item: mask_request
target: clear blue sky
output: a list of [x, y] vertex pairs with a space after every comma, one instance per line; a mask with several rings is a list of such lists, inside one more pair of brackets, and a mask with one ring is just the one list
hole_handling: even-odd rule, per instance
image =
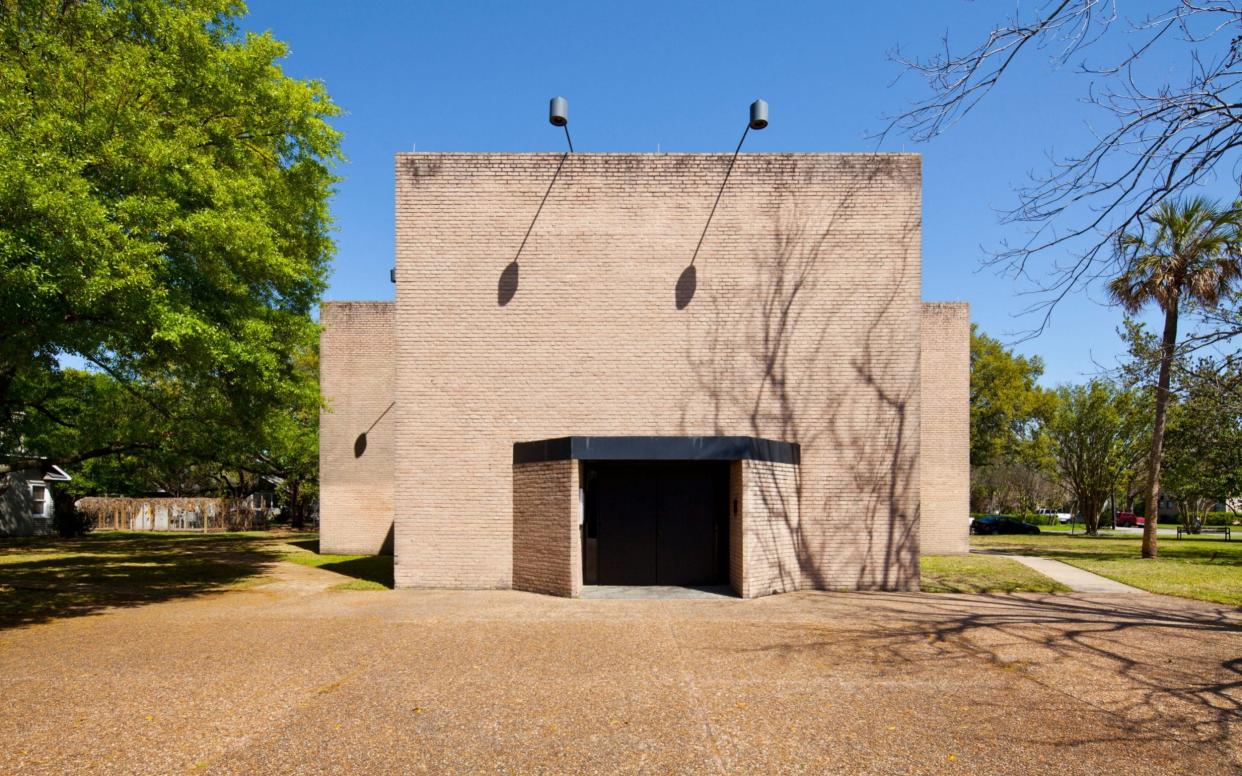
[[[269, 30], [290, 47], [286, 73], [321, 80], [346, 114], [338, 120], [348, 161], [333, 205], [339, 248], [328, 299], [392, 299], [394, 153], [416, 147], [421, 151], [559, 151], [564, 137], [546, 123], [547, 99], [558, 94], [570, 99], [574, 145], [584, 151], [730, 151], [736, 144], [750, 101], [761, 96], [771, 105], [771, 126], [747, 140], [748, 152], [875, 150], [867, 135], [922, 92], [920, 83], [908, 75], [886, 55], [898, 46], [910, 53], [931, 54], [947, 30], [958, 43], [974, 43], [990, 21], [1014, 7], [1012, 3], [923, 2], [917, 3], [553, 2], [400, 2], [320, 0], [251, 0], [246, 29]], [[924, 156], [923, 294], [926, 300], [966, 300], [982, 330], [1009, 341], [1035, 321], [1014, 316], [1031, 301], [1015, 282], [979, 265], [988, 248], [1024, 236], [1020, 226], [1000, 226], [997, 212], [1014, 205], [1013, 190], [1029, 172], [1046, 169], [1046, 153], [1079, 149], [1089, 138], [1082, 77], [1048, 68], [1046, 54], [1037, 53], [985, 105], [941, 139], [922, 146], [894, 138], [881, 149], [920, 151]], [[1048, 331], [1016, 348], [1045, 357], [1047, 384], [1079, 380], [1116, 360], [1120, 311], [1099, 303], [1100, 293], [1075, 295], [1059, 308]]]

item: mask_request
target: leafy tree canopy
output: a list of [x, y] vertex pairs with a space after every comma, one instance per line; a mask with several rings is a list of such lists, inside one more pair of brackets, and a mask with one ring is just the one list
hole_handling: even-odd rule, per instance
[[[236, 27], [245, 5], [227, 0], [77, 0], [0, 0], [0, 450], [75, 462], [105, 450], [200, 446], [210, 432], [221, 449], [253, 448], [253, 431], [305, 398], [307, 377], [295, 362], [313, 346], [316, 328], [310, 314], [324, 287], [333, 246], [328, 201], [335, 180], [330, 167], [340, 159], [339, 135], [328, 122], [338, 111], [319, 83], [288, 78], [277, 65], [287, 49], [270, 35], [241, 34]], [[94, 377], [61, 367], [69, 358], [91, 366]], [[108, 401], [84, 401], [91, 391], [107, 393]], [[0, 470], [27, 463], [10, 457]]]
[[980, 332], [972, 325], [970, 347], [970, 386], [971, 462], [973, 466], [1020, 462], [1034, 465], [1042, 455], [1039, 434], [1041, 423], [1050, 417], [1054, 406], [1054, 397], [1037, 383], [1043, 372], [1043, 361], [1037, 356], [1028, 358], [1014, 353], [997, 340]]
[[1172, 405], [1167, 436], [1164, 487], [1177, 499], [1182, 520], [1189, 527], [1191, 519], [1202, 520], [1203, 516], [1215, 503], [1242, 494], [1242, 372], [1237, 367], [1213, 358], [1203, 358], [1180, 374], [1178, 382], [1178, 401]]
[[[1119, 235], [1116, 252], [1123, 265], [1122, 271], [1109, 285], [1110, 296], [1131, 314], [1148, 304], [1155, 304], [1164, 314], [1164, 324], [1158, 354], [1148, 461], [1148, 518], [1144, 526], [1143, 557], [1156, 557], [1158, 510], [1150, 505], [1158, 505], [1164, 441], [1173, 372], [1179, 357], [1179, 319], [1183, 306], [1190, 303], [1209, 311], [1234, 295], [1242, 278], [1240, 251], [1242, 247], [1242, 213], [1235, 204], [1226, 207], [1200, 196], [1177, 202], [1165, 201], [1153, 210], [1148, 228]], [[1132, 352], [1142, 338], [1131, 338]]]
[[1147, 431], [1145, 415], [1135, 395], [1106, 381], [1094, 380], [1085, 385], [1063, 386], [1056, 391], [1057, 407], [1048, 426], [1051, 449], [1059, 473], [1074, 496], [1089, 533], [1097, 533], [1101, 511], [1132, 465], [1135, 440], [1144, 438]]

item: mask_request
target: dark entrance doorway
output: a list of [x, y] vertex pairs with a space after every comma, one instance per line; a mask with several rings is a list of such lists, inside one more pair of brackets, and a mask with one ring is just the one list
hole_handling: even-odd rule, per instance
[[686, 461], [618, 462], [610, 461], [583, 463], [584, 503], [583, 551], [585, 584], [607, 585], [651, 585], [706, 586], [728, 584], [728, 543], [729, 463], [725, 461]]

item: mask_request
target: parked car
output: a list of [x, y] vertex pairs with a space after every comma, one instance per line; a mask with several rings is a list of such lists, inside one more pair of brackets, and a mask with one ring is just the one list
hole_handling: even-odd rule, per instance
[[1055, 517], [1060, 524], [1066, 524], [1070, 522], [1072, 518], [1071, 514], [1067, 512], [1061, 512], [1051, 509], [1040, 509], [1035, 513], [1042, 516], [1048, 516]]
[[1145, 518], [1128, 511], [1117, 511], [1115, 518], [1115, 525], [1118, 527], [1143, 527], [1145, 524]]
[[969, 532], [979, 535], [1004, 534], [1041, 534], [1039, 527], [1005, 515], [987, 515], [982, 517], [972, 519]]

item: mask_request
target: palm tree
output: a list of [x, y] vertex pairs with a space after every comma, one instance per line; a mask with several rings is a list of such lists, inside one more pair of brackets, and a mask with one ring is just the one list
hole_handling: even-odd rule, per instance
[[1179, 309], [1184, 300], [1208, 308], [1216, 307], [1221, 298], [1229, 294], [1242, 274], [1238, 252], [1242, 244], [1242, 203], [1226, 209], [1205, 198], [1197, 197], [1179, 203], [1163, 202], [1150, 218], [1155, 230], [1149, 241], [1142, 232], [1121, 234], [1117, 244], [1117, 254], [1126, 267], [1109, 285], [1110, 296], [1131, 314], [1153, 301], [1165, 314], [1160, 353], [1153, 428], [1148, 466], [1148, 496], [1141, 557], [1154, 558], [1157, 554], [1156, 528], [1158, 517], [1159, 480], [1171, 368], [1176, 349]]

